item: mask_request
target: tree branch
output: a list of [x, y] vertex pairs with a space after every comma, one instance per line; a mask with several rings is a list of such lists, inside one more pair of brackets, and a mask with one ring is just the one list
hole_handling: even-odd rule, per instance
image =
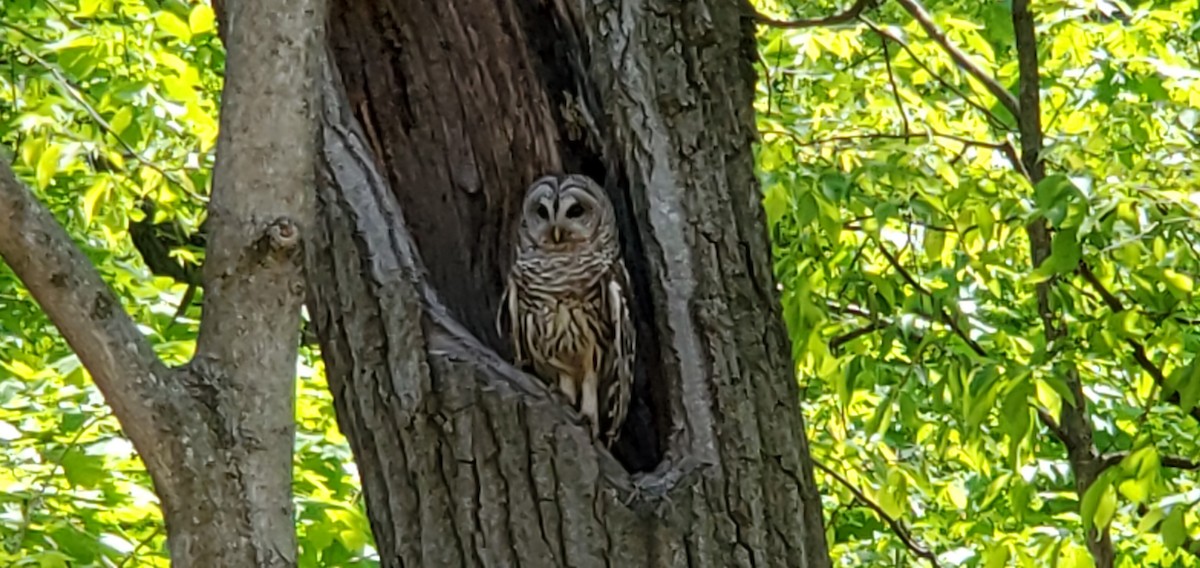
[[[1097, 293], [1108, 308], [1115, 313], [1125, 311], [1126, 307], [1117, 296], [1107, 289], [1087, 264], [1081, 262], [1077, 269], [1077, 271]], [[1161, 389], [1166, 387], [1166, 377], [1162, 370], [1150, 360], [1145, 348], [1139, 341], [1127, 337], [1126, 342], [1132, 350], [1133, 358], [1152, 378]], [[1166, 398], [1171, 404], [1180, 405], [1182, 400], [1178, 392], [1174, 392]], [[1187, 413], [1200, 423], [1200, 406], [1194, 406]]]
[[[970, 347], [979, 357], [987, 357], [987, 353], [978, 342], [971, 338], [962, 328], [954, 317], [943, 308], [938, 310], [942, 322], [946, 325]], [[879, 250], [889, 263], [902, 277], [906, 282], [923, 295], [932, 297], [932, 293], [924, 287], [901, 265], [896, 257], [880, 243]]]
[[[1191, 471], [1200, 470], [1200, 462], [1177, 456], [1168, 456], [1160, 456], [1160, 463], [1163, 467]], [[1100, 458], [1101, 466], [1101, 471], [1117, 465], [1123, 461], [1129, 454], [1129, 452], [1113, 452], [1115, 453], [1106, 454]]]
[[1050, 411], [1038, 405], [1037, 412], [1039, 417], [1043, 423], [1060, 442], [1067, 446], [1069, 442], [1070, 438], [1067, 432], [1065, 432], [1059, 424], [1056, 418], [1054, 418]]
[[896, 0], [911, 15], [926, 32], [952, 59], [958, 66], [970, 75], [980, 81], [990, 93], [998, 99], [1004, 107], [1015, 116], [1020, 115], [1019, 104], [1016, 98], [993, 77], [976, 64], [970, 57], [951, 42], [942, 29], [934, 22], [932, 17], [918, 0]]
[[936, 568], [941, 568], [935, 554], [914, 539], [902, 522], [888, 515], [879, 505], [869, 498], [860, 490], [843, 477], [818, 461], [814, 458], [813, 463], [815, 467], [831, 477], [849, 490], [856, 498], [873, 511], [887, 524], [912, 554], [927, 561]]
[[167, 369], [125, 311], [114, 293], [52, 215], [17, 178], [6, 160], [0, 157], [0, 255], [28, 289], [87, 369], [137, 450], [150, 469], [165, 467], [166, 460], [157, 424], [160, 411], [157, 402], [163, 394]]
[[875, 321], [866, 325], [831, 339], [828, 346], [830, 350], [836, 352], [841, 346], [858, 338], [888, 327], [891, 323], [883, 321]]
[[[1013, 0], [1012, 13], [1019, 72], [1019, 109], [1013, 113], [1017, 118], [1020, 137], [1022, 163], [1030, 183], [1036, 186], [1045, 178], [1045, 165], [1042, 158], [1044, 141], [1040, 105], [1040, 73], [1038, 60], [1036, 31], [1028, 0]], [[1064, 381], [1074, 400], [1064, 400], [1060, 410], [1061, 431], [1074, 477], [1077, 495], [1082, 499], [1101, 471], [1101, 463], [1094, 446], [1092, 426], [1078, 368], [1071, 362], [1064, 365]], [[1052, 305], [1051, 290], [1055, 282], [1051, 279], [1036, 284], [1037, 309], [1042, 322], [1044, 338], [1048, 346], [1062, 340], [1067, 334], [1065, 324]], [[1033, 267], [1038, 267], [1052, 254], [1050, 226], [1043, 216], [1026, 225]], [[1114, 564], [1114, 551], [1108, 527], [1095, 527], [1087, 531], [1085, 543], [1098, 568], [1111, 568]], [[910, 3], [915, 0], [897, 0]]]
[[935, 71], [918, 56], [907, 43], [901, 38], [881, 27], [866, 17], [858, 18], [875, 33], [880, 36], [883, 41], [890, 40], [900, 46], [913, 60], [919, 66], [937, 80], [940, 85], [956, 94], [966, 103], [982, 113], [995, 127], [1004, 130], [1012, 130], [1012, 126], [1000, 119], [992, 110], [978, 102], [957, 86]]
[[894, 71], [892, 66], [891, 53], [888, 47], [888, 39], [882, 39], [881, 41], [889, 82], [892, 88], [893, 96], [902, 119], [903, 123], [905, 139], [911, 135], [911, 129], [895, 77]]
[[754, 20], [761, 25], [784, 29], [799, 29], [837, 25], [853, 21], [868, 9], [874, 7], [874, 0], [857, 0], [854, 4], [845, 11], [829, 16], [818, 18], [786, 21], [773, 19], [758, 12], [754, 11]]

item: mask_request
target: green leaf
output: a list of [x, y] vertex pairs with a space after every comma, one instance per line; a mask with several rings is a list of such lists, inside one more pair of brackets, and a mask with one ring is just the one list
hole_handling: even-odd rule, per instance
[[1050, 223], [1052, 227], [1058, 228], [1066, 217], [1070, 204], [1074, 201], [1084, 197], [1076, 185], [1066, 175], [1056, 174], [1046, 177], [1034, 187], [1034, 199], [1038, 212], [1045, 216]]
[[1169, 290], [1182, 299], [1187, 297], [1193, 291], [1194, 287], [1193, 279], [1189, 276], [1178, 272], [1172, 269], [1168, 268], [1163, 270], [1162, 275], [1162, 280]]
[[1082, 258], [1082, 247], [1078, 240], [1074, 229], [1066, 229], [1055, 232], [1051, 245], [1051, 254], [1031, 274], [1029, 279], [1030, 283], [1037, 283], [1042, 282], [1057, 275], [1073, 272], [1079, 265]]
[[38, 159], [36, 169], [36, 185], [39, 190], [44, 190], [49, 186], [57, 171], [62, 146], [55, 144], [48, 145]]
[[791, 207], [789, 196], [786, 188], [780, 182], [772, 185], [766, 190], [763, 200], [763, 206], [767, 217], [768, 225], [772, 227], [776, 226], [788, 211]]
[[124, 106], [116, 113], [110, 123], [112, 129], [118, 136], [124, 133], [132, 121], [133, 115], [132, 107], [128, 106]]
[[161, 30], [186, 43], [190, 42], [193, 35], [188, 24], [183, 21], [180, 17], [170, 12], [164, 11], [156, 13], [155, 22]]
[[1005, 568], [1008, 564], [1010, 557], [1008, 546], [998, 545], [989, 546], [985, 556], [985, 560], [984, 564], [985, 568]]
[[1168, 396], [1177, 392], [1180, 397], [1179, 407], [1185, 412], [1190, 412], [1200, 401], [1200, 356], [1196, 356], [1188, 365], [1175, 369], [1167, 379], [1163, 395]]
[[1115, 512], [1116, 498], [1111, 482], [1111, 475], [1101, 474], [1086, 491], [1080, 504], [1080, 515], [1084, 523], [1084, 529], [1089, 531], [1092, 527], [1105, 528]]
[[192, 35], [200, 35], [212, 31], [215, 27], [215, 14], [212, 8], [205, 3], [199, 3], [194, 6], [189, 14], [189, 27]]
[[73, 485], [87, 488], [95, 487], [102, 478], [107, 475], [101, 457], [85, 454], [77, 449], [72, 448], [66, 452], [61, 461], [62, 467], [68, 481]]
[[1102, 494], [1095, 511], [1093, 520], [1096, 526], [1102, 530], [1107, 528], [1111, 522], [1116, 511], [1117, 505], [1117, 497], [1116, 492], [1110, 483], [1108, 484]]
[[91, 224], [96, 206], [98, 202], [106, 198], [109, 192], [110, 186], [110, 178], [106, 177], [99, 177], [93, 185], [85, 192], [83, 202], [83, 220], [85, 224]]
[[1160, 529], [1164, 545], [1171, 550], [1177, 549], [1186, 541], [1188, 536], [1184, 519], [1184, 508], [1176, 505], [1163, 521]]
[[75, 13], [76, 18], [88, 18], [94, 16], [101, 4], [101, 0], [80, 0], [78, 9]]
[[1122, 461], [1121, 466], [1123, 472], [1128, 475], [1135, 478], [1141, 478], [1151, 476], [1157, 474], [1161, 465], [1159, 459], [1157, 450], [1150, 441], [1146, 441], [1144, 446], [1132, 452]]

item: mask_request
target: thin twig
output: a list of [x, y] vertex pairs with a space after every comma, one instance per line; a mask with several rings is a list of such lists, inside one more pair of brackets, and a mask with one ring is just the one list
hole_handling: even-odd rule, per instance
[[[1107, 289], [1087, 264], [1081, 262], [1077, 269], [1078, 274], [1092, 287], [1111, 311], [1117, 313], [1125, 311], [1126, 307], [1117, 296]], [[1143, 344], [1135, 339], [1127, 338], [1126, 343], [1130, 346], [1134, 359], [1143, 370], [1148, 373], [1159, 387], [1166, 387], [1166, 377], [1163, 371], [1151, 361]], [[1187, 413], [1200, 423], [1200, 406], [1193, 406]], [[1173, 404], [1181, 405], [1182, 400], [1178, 392], [1174, 392], [1166, 399]]]
[[889, 40], [881, 36], [881, 41], [888, 79], [892, 89], [894, 99], [903, 122], [905, 138], [906, 140], [911, 134], [911, 130], [908, 117], [904, 107], [893, 69], [891, 58], [891, 53], [888, 47]]
[[78, 87], [57, 68], [36, 54], [24, 47], [18, 45], [17, 49], [51, 74], [62, 88], [65, 93], [79, 105], [100, 128], [113, 137], [124, 150], [138, 162], [144, 166], [158, 172], [168, 181], [186, 194], [200, 202], [204, 202], [206, 198], [191, 191], [171, 173], [164, 167], [146, 158], [136, 149], [122, 138], [116, 131], [85, 98]]
[[[970, 338], [951, 314], [943, 307], [938, 311], [942, 322], [946, 325], [970, 347], [979, 357], [988, 357], [987, 353], [978, 342]], [[896, 257], [880, 243], [878, 249], [889, 263], [902, 277], [905, 281], [922, 294], [932, 298], [933, 294], [916, 280], [900, 263]]]
[[860, 20], [882, 38], [889, 39], [901, 47], [913, 60], [919, 66], [937, 80], [940, 85], [954, 93], [966, 103], [982, 113], [994, 126], [1002, 130], [1010, 131], [1014, 128], [1002, 120], [989, 108], [976, 101], [960, 88], [935, 71], [918, 56], [907, 43], [899, 37], [865, 17], [859, 17]]
[[798, 29], [833, 26], [846, 23], [854, 20], [865, 11], [874, 6], [873, 0], [857, 0], [854, 4], [845, 11], [824, 17], [789, 21], [773, 19], [756, 11], [754, 13], [754, 19], [758, 24], [783, 29]]
[[107, 412], [92, 415], [79, 429], [58, 454], [57, 459], [53, 461], [52, 468], [34, 483], [38, 488], [35, 495], [27, 499], [22, 521], [17, 530], [18, 537], [17, 542], [22, 541], [33, 519], [37, 507], [41, 505], [53, 479], [64, 465], [66, 456], [69, 451], [78, 447], [83, 435], [90, 430], [92, 426], [111, 415]]
[[859, 140], [882, 139], [892, 139], [907, 140], [919, 136], [927, 138], [940, 138], [957, 142], [968, 147], [972, 146], [986, 148], [1000, 152], [1012, 163], [1019, 173], [1025, 175], [1020, 159], [1014, 147], [1009, 141], [999, 142], [972, 139], [957, 135], [930, 130], [915, 132], [908, 134], [877, 132], [862, 133], [833, 136], [817, 139], [804, 140], [795, 134], [790, 132], [774, 130], [762, 130], [759, 134], [772, 134], [790, 137], [797, 147], [812, 146], [836, 142], [850, 142]]
[[920, 2], [916, 0], [896, 0], [918, 23], [926, 32], [951, 58], [964, 71], [981, 82], [993, 96], [997, 98], [1006, 109], [1015, 116], [1019, 115], [1019, 104], [1016, 98], [992, 76], [980, 67], [973, 59], [951, 42], [943, 30], [934, 22], [932, 17]]
[[[1200, 462], [1177, 456], [1166, 455], [1159, 458], [1160, 463], [1163, 467], [1191, 471], [1200, 470]], [[1103, 455], [1100, 459], [1102, 470], [1118, 465], [1130, 454], [1123, 451]]]
[[936, 568], [941, 566], [937, 559], [937, 555], [921, 544], [917, 542], [900, 520], [894, 518], [884, 511], [882, 507], [869, 498], [860, 490], [843, 477], [818, 461], [813, 460], [814, 466], [837, 481], [853, 494], [856, 498], [873, 511], [887, 524], [912, 554], [927, 561]]
[[1043, 423], [1060, 442], [1067, 445], [1070, 438], [1050, 412], [1050, 411], [1042, 407], [1038, 406], [1037, 411], [1039, 417]]
[[140, 542], [117, 566], [117, 568], [122, 568], [128, 564], [130, 560], [137, 557], [138, 553], [144, 548], [155, 538], [160, 535], [163, 529], [163, 525], [159, 525], [154, 532]]
[[842, 335], [835, 337], [829, 341], [829, 349], [835, 353], [841, 346], [858, 338], [888, 327], [890, 323], [885, 321], [876, 321]]

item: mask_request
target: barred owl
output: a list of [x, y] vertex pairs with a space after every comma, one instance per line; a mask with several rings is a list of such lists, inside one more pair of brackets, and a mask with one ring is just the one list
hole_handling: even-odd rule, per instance
[[620, 257], [617, 229], [612, 204], [596, 182], [584, 175], [544, 176], [528, 187], [522, 207], [515, 261], [510, 270], [498, 320], [507, 320], [517, 366], [530, 366], [537, 376], [559, 390], [589, 423], [591, 434], [610, 447], [617, 438], [628, 407], [632, 385], [635, 336], [628, 306], [628, 275]]

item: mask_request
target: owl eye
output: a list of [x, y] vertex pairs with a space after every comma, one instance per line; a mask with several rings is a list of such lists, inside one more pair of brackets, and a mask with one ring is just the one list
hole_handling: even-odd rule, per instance
[[539, 204], [537, 208], [536, 212], [539, 217], [544, 220], [548, 219], [549, 215], [549, 211], [544, 204]]
[[573, 204], [567, 209], [566, 214], [567, 217], [573, 219], [581, 217], [584, 213], [584, 209], [582, 205], [576, 203]]

